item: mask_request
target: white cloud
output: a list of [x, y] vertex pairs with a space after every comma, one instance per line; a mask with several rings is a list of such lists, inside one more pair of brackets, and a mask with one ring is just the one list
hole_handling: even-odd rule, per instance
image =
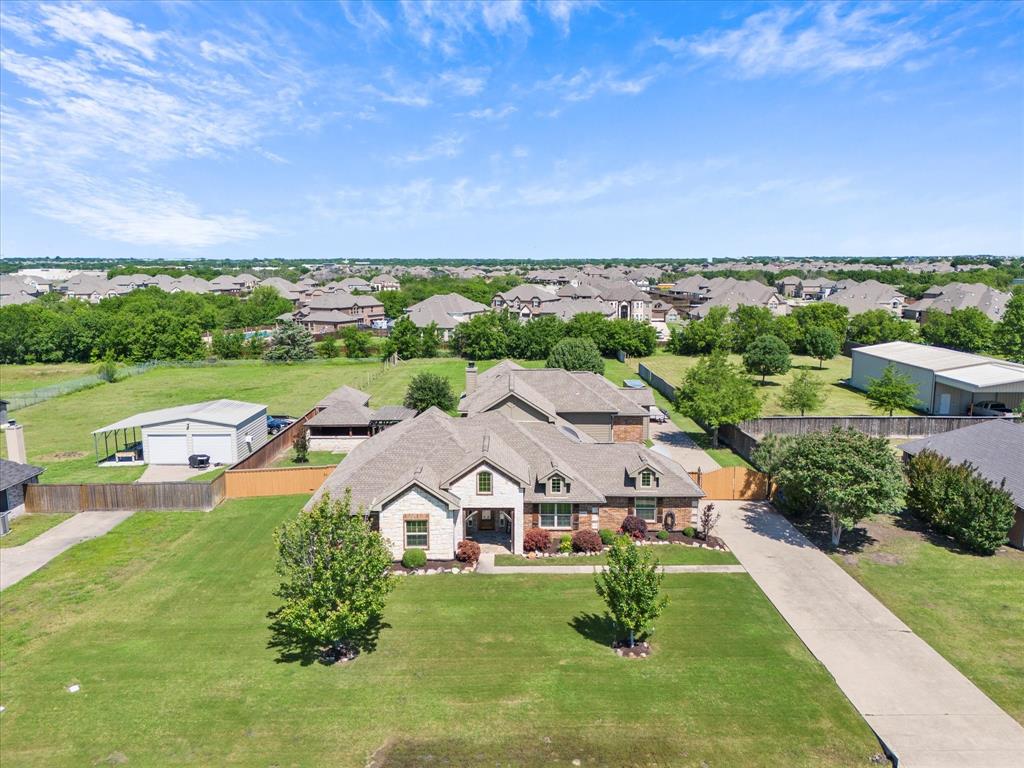
[[388, 33], [391, 27], [387, 19], [382, 16], [372, 4], [366, 0], [357, 3], [350, 0], [339, 0], [343, 13], [348, 23], [355, 27], [365, 39], [374, 39]]
[[473, 96], [482, 92], [487, 82], [486, 74], [478, 72], [470, 74], [460, 72], [446, 71], [441, 73], [438, 79], [439, 83], [460, 95]]
[[587, 68], [581, 68], [573, 75], [559, 74], [536, 84], [535, 89], [552, 91], [565, 101], [574, 102], [586, 101], [601, 93], [624, 95], [636, 95], [644, 92], [657, 77], [653, 72], [639, 76], [628, 78], [621, 77], [615, 72], [608, 70], [596, 74]]
[[65, 5], [46, 5], [40, 7], [44, 25], [50, 28], [58, 38], [75, 43], [93, 51], [102, 59], [112, 54], [120, 58], [122, 54], [117, 48], [111, 48], [110, 44], [139, 54], [151, 62], [157, 57], [157, 44], [162, 35], [149, 32], [141, 25], [137, 25], [128, 19], [114, 14], [103, 8], [95, 6]]
[[569, 35], [572, 15], [578, 11], [588, 11], [598, 4], [593, 0], [547, 0], [539, 6], [561, 30], [564, 35]]
[[499, 109], [490, 107], [472, 110], [465, 113], [469, 118], [494, 121], [503, 119], [518, 111], [516, 107], [512, 105], [506, 105]]
[[892, 65], [927, 47], [929, 41], [909, 28], [907, 18], [894, 18], [893, 7], [883, 4], [844, 5], [829, 3], [824, 5], [786, 6], [760, 12], [747, 17], [739, 28], [728, 30], [714, 30], [698, 36], [675, 39], [657, 38], [655, 44], [671, 52], [705, 60], [722, 60], [732, 65], [741, 77], [752, 78], [781, 73], [812, 72], [824, 76], [879, 69]]
[[521, 0], [467, 0], [456, 2], [401, 0], [401, 10], [407, 33], [426, 49], [438, 49], [445, 56], [452, 57], [458, 53], [464, 37], [476, 35], [484, 30], [495, 38], [513, 34], [529, 34], [530, 28]]
[[392, 162], [398, 164], [412, 164], [440, 158], [453, 159], [461, 154], [465, 136], [454, 134], [443, 135], [439, 136], [427, 146], [418, 150], [414, 150], [401, 155], [395, 155], [390, 158]]

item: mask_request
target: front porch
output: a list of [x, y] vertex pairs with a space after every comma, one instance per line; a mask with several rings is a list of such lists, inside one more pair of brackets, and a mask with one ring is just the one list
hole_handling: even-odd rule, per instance
[[[463, 538], [480, 544], [481, 552], [497, 554], [522, 553], [522, 524], [516, 525], [515, 509], [510, 508], [476, 508], [463, 510]], [[518, 527], [518, 547], [516, 547], [516, 531]]]

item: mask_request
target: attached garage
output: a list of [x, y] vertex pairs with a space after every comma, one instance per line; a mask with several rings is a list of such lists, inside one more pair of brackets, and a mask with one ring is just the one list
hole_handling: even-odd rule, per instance
[[141, 413], [97, 430], [93, 433], [98, 462], [129, 460], [136, 463], [168, 465], [186, 465], [193, 454], [207, 454], [212, 464], [231, 465], [245, 458], [263, 445], [267, 439], [267, 406], [239, 401], [223, 399]]

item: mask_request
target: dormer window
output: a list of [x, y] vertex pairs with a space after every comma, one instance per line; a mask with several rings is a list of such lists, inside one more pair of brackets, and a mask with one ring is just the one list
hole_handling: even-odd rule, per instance
[[651, 488], [654, 484], [654, 472], [648, 469], [644, 469], [639, 473], [640, 487], [645, 488]]
[[487, 471], [482, 471], [477, 474], [477, 493], [481, 495], [489, 495], [493, 493], [493, 480], [492, 473]]
[[549, 484], [550, 492], [554, 494], [562, 493], [563, 487], [563, 481], [560, 475], [556, 475], [550, 478]]

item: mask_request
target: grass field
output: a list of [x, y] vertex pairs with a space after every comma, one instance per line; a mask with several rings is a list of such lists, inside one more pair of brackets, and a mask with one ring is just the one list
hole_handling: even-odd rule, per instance
[[60, 363], [62, 364], [0, 365], [0, 397], [44, 387], [96, 373], [97, 364], [91, 363]]
[[[703, 565], [734, 564], [738, 562], [733, 553], [675, 544], [648, 547], [658, 562], [664, 565]], [[496, 555], [495, 565], [521, 565], [538, 567], [564, 565], [603, 565], [607, 563], [607, 556], [603, 553], [591, 556], [581, 555], [562, 557], [531, 558], [515, 555]]]
[[271, 466], [276, 467], [319, 466], [335, 465], [340, 463], [346, 454], [326, 451], [311, 451], [307, 453], [307, 460], [304, 464], [296, 462], [294, 452], [290, 451], [275, 461]]
[[[220, 398], [228, 398], [266, 404], [270, 413], [300, 416], [331, 391], [345, 383], [371, 393], [371, 406], [401, 403], [410, 380], [419, 371], [430, 370], [447, 376], [460, 392], [464, 382], [465, 362], [457, 359], [413, 360], [382, 372], [379, 362], [336, 359], [289, 365], [271, 365], [256, 361], [190, 368], [159, 368], [122, 381], [63, 396], [14, 412], [24, 428], [29, 460], [47, 468], [41, 482], [133, 482], [140, 477], [145, 467], [97, 467], [91, 431], [138, 412]], [[9, 366], [5, 368], [31, 368], [36, 366]]]
[[268, 614], [276, 605], [272, 529], [302, 506], [304, 496], [227, 502], [211, 513], [139, 513], [106, 536], [81, 544], [4, 593], [0, 614], [0, 663], [5, 711], [0, 718], [0, 763], [21, 766], [144, 765], [323, 766], [387, 766], [566, 766], [578, 758], [584, 766], [863, 766], [880, 748], [863, 721], [746, 574], [666, 576], [664, 590], [671, 600], [654, 636], [655, 654], [645, 661], [616, 658], [591, 577], [453, 575], [404, 578], [390, 600], [376, 649], [349, 665], [329, 667], [285, 661], [269, 646]]
[[859, 554], [834, 557], [840, 564], [936, 650], [959, 669], [1011, 715], [1024, 725], [1024, 552], [1004, 548], [991, 558], [966, 554], [949, 547], [939, 538], [932, 542], [925, 534], [899, 527], [895, 518], [881, 517], [864, 524], [874, 541]]
[[11, 531], [0, 539], [0, 548], [19, 546], [33, 539], [39, 535], [69, 518], [71, 514], [22, 514], [10, 521]]

